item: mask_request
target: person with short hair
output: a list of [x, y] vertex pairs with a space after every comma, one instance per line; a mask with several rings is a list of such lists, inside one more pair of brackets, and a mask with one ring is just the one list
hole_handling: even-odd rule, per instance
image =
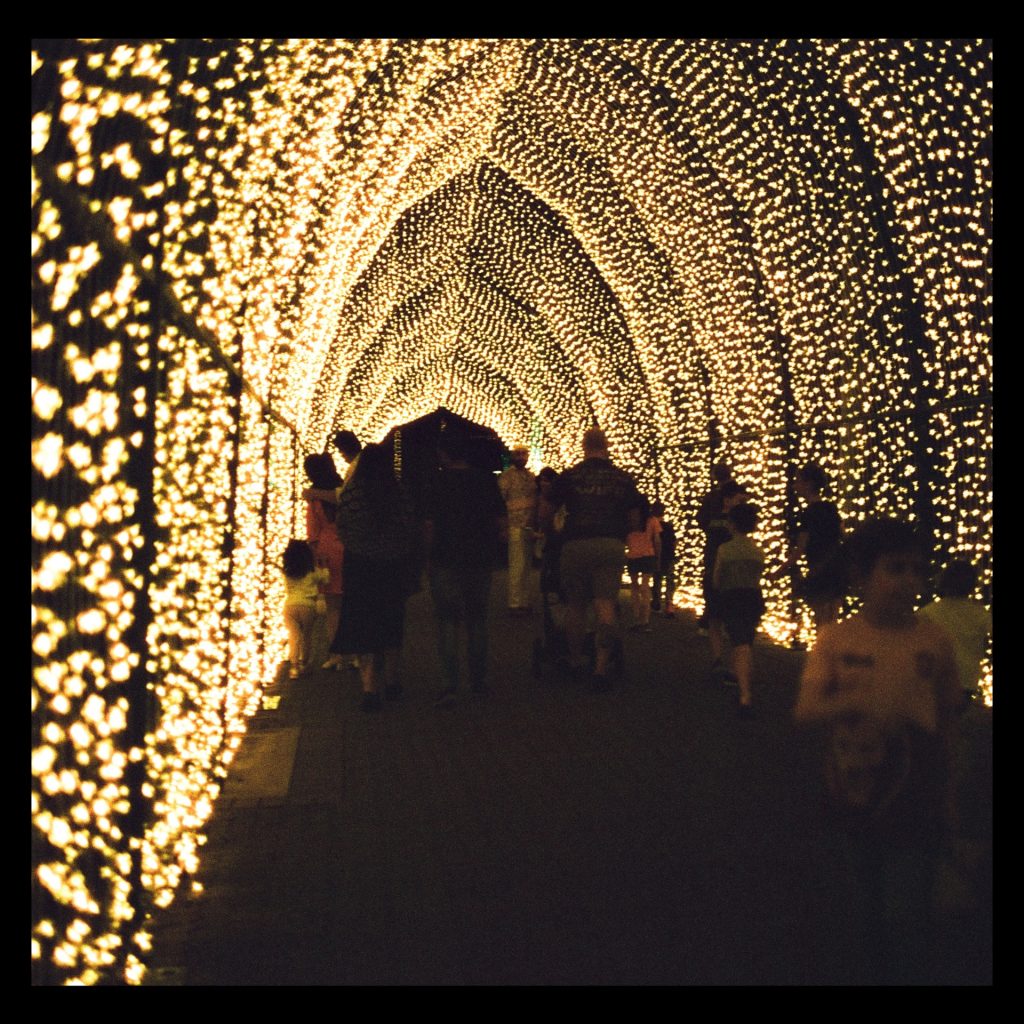
[[286, 593], [284, 609], [284, 618], [288, 636], [290, 678], [295, 679], [309, 668], [312, 638], [317, 618], [324, 613], [325, 605], [321, 589], [327, 582], [329, 574], [326, 568], [316, 566], [313, 550], [306, 540], [291, 539], [286, 546], [282, 558], [282, 569], [284, 574]]
[[850, 580], [863, 599], [860, 611], [840, 622], [823, 624], [804, 666], [794, 715], [799, 724], [819, 723], [825, 730], [825, 781], [832, 818], [844, 837], [852, 877], [851, 905], [871, 984], [931, 984], [936, 935], [932, 896], [941, 845], [955, 831], [956, 811], [951, 783], [952, 751], [959, 690], [955, 657], [950, 639], [940, 626], [915, 614], [916, 597], [923, 588], [927, 564], [926, 546], [911, 524], [889, 518], [863, 523], [843, 545]]
[[750, 536], [757, 527], [758, 510], [752, 503], [739, 503], [730, 508], [727, 517], [731, 538], [718, 548], [713, 573], [713, 583], [722, 627], [732, 644], [732, 670], [739, 688], [738, 714], [742, 718], [752, 717], [754, 712], [751, 682], [754, 640], [765, 606], [760, 582], [765, 562], [764, 554]]
[[347, 465], [339, 491], [353, 478], [363, 447], [356, 434], [352, 431], [347, 429], [336, 432], [334, 439], [336, 447]]
[[632, 476], [611, 464], [606, 435], [598, 427], [585, 431], [583, 439], [583, 460], [561, 474], [552, 488], [552, 501], [556, 508], [564, 505], [566, 511], [560, 558], [560, 580], [566, 603], [566, 637], [569, 649], [569, 669], [576, 678], [585, 674], [584, 646], [588, 608], [592, 603], [597, 622], [595, 658], [591, 686], [594, 691], [604, 691], [611, 685], [608, 673], [613, 649], [618, 641], [617, 602], [623, 571], [626, 537], [629, 530], [631, 512], [636, 515], [643, 504]]

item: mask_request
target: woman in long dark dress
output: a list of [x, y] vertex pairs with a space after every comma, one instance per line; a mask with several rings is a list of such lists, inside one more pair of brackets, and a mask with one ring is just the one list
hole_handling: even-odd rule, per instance
[[397, 672], [404, 629], [405, 608], [416, 563], [413, 524], [409, 503], [393, 472], [390, 454], [382, 445], [370, 445], [363, 449], [354, 475], [337, 496], [336, 525], [344, 547], [342, 608], [340, 622], [330, 650], [338, 655], [359, 655], [364, 711], [380, 709], [382, 683], [385, 699], [394, 699], [402, 694]]

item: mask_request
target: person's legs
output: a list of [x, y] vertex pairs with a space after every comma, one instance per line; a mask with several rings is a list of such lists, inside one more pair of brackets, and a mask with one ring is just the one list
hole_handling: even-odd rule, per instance
[[[326, 619], [325, 626], [326, 634], [329, 639], [328, 644], [332, 642], [337, 632], [340, 618], [342, 598], [340, 594], [329, 594], [325, 596], [326, 606]], [[335, 653], [330, 653], [323, 665], [324, 668], [340, 669], [344, 663], [342, 655]]]
[[675, 568], [674, 563], [670, 561], [665, 567], [664, 576], [665, 583], [664, 596], [664, 610], [663, 614], [668, 617], [672, 617], [675, 613], [674, 604], [674, 598], [676, 581]]
[[698, 627], [710, 630], [710, 623], [711, 619], [710, 610], [713, 603], [713, 572], [714, 552], [705, 547], [702, 579], [703, 612], [698, 620]]
[[377, 693], [382, 657], [379, 653], [360, 654], [360, 675], [363, 693]]
[[595, 597], [593, 602], [597, 627], [595, 650], [595, 662], [594, 675], [603, 680], [607, 678], [610, 659], [617, 632], [615, 605], [615, 600], [604, 597]]
[[565, 629], [570, 665], [574, 671], [580, 668], [585, 664], [585, 644], [588, 602], [577, 598], [568, 598], [565, 611]]
[[617, 615], [618, 595], [621, 584], [623, 560], [623, 543], [613, 538], [600, 538], [594, 541], [592, 580], [593, 604], [596, 622], [595, 664], [594, 668], [595, 684], [600, 688], [606, 684], [612, 652], [618, 639], [618, 624]]
[[467, 637], [467, 656], [470, 687], [477, 692], [484, 691], [486, 684], [488, 644], [488, 631], [487, 627], [491, 577], [490, 569], [468, 570], [464, 573], [463, 587], [465, 598], [465, 618]]
[[629, 575], [630, 585], [630, 606], [632, 614], [632, 621], [634, 629], [641, 625], [641, 576], [634, 562], [628, 560], [627, 565], [627, 571]]
[[379, 691], [379, 686], [383, 668], [384, 655], [380, 652], [360, 654], [359, 661], [359, 670], [363, 692], [362, 709], [366, 711], [378, 711], [381, 706], [381, 697]]
[[298, 606], [289, 605], [285, 607], [284, 614], [285, 623], [288, 636], [288, 650], [290, 674], [293, 679], [298, 675], [301, 663], [302, 637], [302, 628]]
[[748, 643], [735, 644], [733, 651], [733, 670], [739, 686], [739, 701], [741, 707], [752, 707], [753, 703], [752, 698], [751, 677], [752, 671], [752, 645]]
[[566, 542], [562, 547], [560, 561], [560, 580], [562, 595], [565, 602], [565, 631], [570, 669], [575, 673], [581, 671], [586, 662], [584, 649], [587, 617], [591, 588], [589, 562], [590, 542], [581, 540]]
[[709, 642], [713, 661], [713, 670], [722, 668], [723, 660], [725, 644], [724, 627], [722, 621], [718, 617], [709, 616], [708, 623]]
[[646, 573], [641, 573], [638, 578], [639, 586], [639, 618], [640, 624], [644, 627], [648, 627], [650, 622], [652, 603], [651, 581], [652, 577]]
[[397, 699], [402, 694], [402, 687], [400, 679], [400, 650], [390, 649], [382, 653], [382, 676], [384, 683], [384, 690], [385, 698], [391, 700]]
[[444, 684], [443, 692], [455, 693], [458, 688], [459, 668], [458, 636], [459, 624], [463, 616], [463, 595], [454, 571], [447, 567], [433, 567], [430, 576], [430, 586], [437, 626], [438, 646]]
[[308, 668], [313, 632], [316, 623], [317, 613], [312, 606], [297, 605], [286, 608], [286, 625], [288, 625], [291, 668], [293, 677]]
[[527, 590], [530, 561], [530, 533], [526, 529], [512, 527], [509, 531], [508, 603], [510, 609], [524, 609], [530, 606]]

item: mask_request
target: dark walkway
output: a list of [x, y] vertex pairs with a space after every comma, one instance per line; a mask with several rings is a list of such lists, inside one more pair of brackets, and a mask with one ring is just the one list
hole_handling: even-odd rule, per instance
[[494, 588], [493, 693], [485, 699], [464, 696], [451, 711], [431, 707], [439, 672], [427, 602], [422, 594], [411, 602], [405, 665], [406, 699], [372, 716], [359, 711], [356, 675], [321, 672], [277, 686], [280, 704], [256, 716], [215, 813], [201, 867], [202, 896], [179, 899], [156, 928], [151, 985], [806, 985], [847, 983], [851, 968], [843, 941], [841, 857], [819, 821], [813, 741], [788, 722], [802, 655], [766, 645], [755, 649], [761, 717], [751, 722], [734, 718], [734, 691], [707, 682], [707, 640], [699, 636], [692, 615], [655, 621], [654, 635], [626, 637], [627, 678], [613, 693], [596, 695], [550, 676], [537, 682], [530, 671], [530, 650], [541, 620], [509, 620], [502, 608], [503, 576]]

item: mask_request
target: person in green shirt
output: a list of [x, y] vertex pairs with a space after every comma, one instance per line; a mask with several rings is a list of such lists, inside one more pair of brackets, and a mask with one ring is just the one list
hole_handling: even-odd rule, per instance
[[754, 714], [751, 684], [753, 643], [765, 606], [760, 584], [765, 562], [764, 554], [750, 536], [757, 527], [758, 508], [750, 503], [741, 503], [728, 510], [727, 519], [730, 538], [718, 547], [712, 576], [717, 605], [725, 632], [731, 642], [733, 671], [739, 687], [739, 717], [747, 718]]

